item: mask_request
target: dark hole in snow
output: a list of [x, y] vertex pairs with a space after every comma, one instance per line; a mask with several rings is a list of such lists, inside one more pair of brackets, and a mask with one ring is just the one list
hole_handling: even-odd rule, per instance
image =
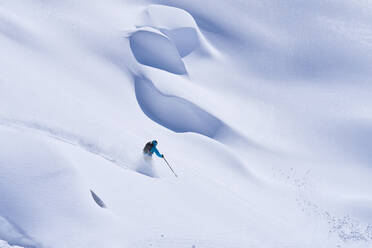
[[94, 200], [97, 204], [98, 205], [102, 208], [106, 208], [106, 205], [105, 204], [100, 197], [91, 190], [90, 191], [92, 196]]

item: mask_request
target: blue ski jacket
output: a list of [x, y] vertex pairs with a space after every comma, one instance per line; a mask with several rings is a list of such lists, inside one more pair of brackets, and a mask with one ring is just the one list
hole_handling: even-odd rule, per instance
[[156, 147], [157, 146], [157, 142], [153, 142], [153, 146], [151, 150], [150, 151], [151, 155], [155, 152], [156, 155], [161, 158], [164, 156], [161, 154], [160, 153]]

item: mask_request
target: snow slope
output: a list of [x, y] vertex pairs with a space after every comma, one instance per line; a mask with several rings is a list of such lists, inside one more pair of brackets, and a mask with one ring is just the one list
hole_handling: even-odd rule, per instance
[[[286, 247], [372, 247], [371, 169], [372, 107], [371, 92], [372, 60], [371, 1], [221, 1], [112, 0], [20, 1], [0, 1], [0, 247], [113, 247], [205, 248]], [[150, 163], [142, 155], [143, 144], [152, 139], [158, 139], [160, 152], [164, 154], [179, 176], [175, 178], [161, 159], [154, 157]]]

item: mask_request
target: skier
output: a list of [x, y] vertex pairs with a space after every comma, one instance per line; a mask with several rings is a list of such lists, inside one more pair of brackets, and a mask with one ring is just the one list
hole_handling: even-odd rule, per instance
[[175, 173], [173, 169], [170, 165], [165, 158], [163, 154], [160, 154], [160, 153], [156, 147], [158, 143], [156, 140], [151, 141], [153, 142], [148, 142], [143, 149], [144, 157], [145, 161], [147, 161], [151, 166], [151, 161], [152, 155], [155, 151], [155, 153], [158, 157], [163, 158], [163, 159], [169, 168], [173, 173], [176, 177], [178, 177], [176, 173]]
[[164, 158], [164, 155], [160, 153], [156, 147], [158, 143], [156, 140], [154, 140], [151, 142], [146, 143], [146, 144], [143, 150], [143, 153], [148, 156], [152, 157], [153, 153], [155, 152], [156, 155], [161, 158]]

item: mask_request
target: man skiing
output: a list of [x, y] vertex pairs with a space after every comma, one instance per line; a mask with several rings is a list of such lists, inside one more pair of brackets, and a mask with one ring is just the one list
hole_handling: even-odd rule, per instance
[[178, 177], [176, 173], [175, 173], [173, 169], [165, 158], [163, 154], [160, 154], [160, 153], [156, 147], [158, 143], [156, 140], [153, 140], [153, 141], [146, 143], [145, 147], [143, 148], [143, 152], [145, 156], [144, 157], [145, 161], [149, 162], [150, 165], [151, 163], [152, 154], [155, 152], [155, 153], [158, 157], [163, 158], [163, 159], [169, 168], [173, 173], [176, 177]]
[[161, 158], [164, 158], [164, 155], [160, 153], [156, 147], [158, 143], [156, 140], [151, 141], [153, 142], [148, 142], [145, 146], [143, 150], [143, 152], [144, 154], [150, 156], [150, 157], [153, 155], [154, 151], [156, 155]]

